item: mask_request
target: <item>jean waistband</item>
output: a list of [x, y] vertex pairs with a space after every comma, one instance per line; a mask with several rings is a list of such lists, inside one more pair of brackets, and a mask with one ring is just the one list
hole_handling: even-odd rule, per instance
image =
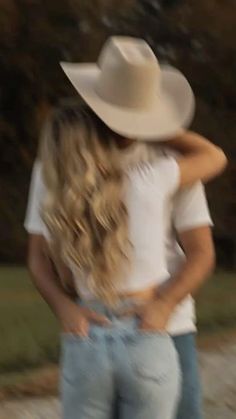
[[92, 300], [83, 300], [79, 298], [75, 301], [79, 304], [84, 307], [88, 308], [101, 314], [114, 317], [122, 317], [125, 313], [125, 316], [135, 316], [135, 312], [134, 314], [131, 310], [136, 308], [142, 304], [138, 299], [128, 297], [118, 301], [114, 307], [111, 307], [107, 305], [101, 301], [96, 299]]

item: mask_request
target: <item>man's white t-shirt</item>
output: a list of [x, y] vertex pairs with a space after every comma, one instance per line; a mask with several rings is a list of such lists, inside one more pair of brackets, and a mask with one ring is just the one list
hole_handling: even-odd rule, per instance
[[[212, 225], [212, 223], [203, 186], [199, 181], [194, 186], [186, 188], [168, 197], [165, 201], [164, 216], [163, 221], [162, 232], [164, 239], [165, 256], [167, 261], [168, 273], [168, 278], [176, 273], [186, 257], [177, 241], [177, 233], [190, 229], [206, 225]], [[45, 186], [42, 178], [40, 161], [36, 161], [33, 168], [29, 193], [29, 197], [24, 226], [29, 234], [41, 234], [48, 238], [48, 231], [40, 216], [40, 205], [45, 193]], [[196, 331], [196, 321], [194, 301], [189, 294], [176, 308], [170, 319], [167, 329], [170, 334], [175, 335]], [[153, 180], [153, 172], [151, 177], [147, 177], [147, 169], [140, 174], [140, 171], [134, 174], [135, 177], [134, 182], [139, 181], [137, 190], [139, 194], [140, 181], [145, 180], [145, 187], [150, 180]], [[137, 269], [134, 273], [134, 278], [129, 279], [131, 286], [136, 286], [139, 275], [141, 281], [143, 277]], [[147, 270], [150, 265], [149, 260], [152, 247], [151, 246], [146, 256], [146, 262]], [[131, 204], [133, 218], [140, 218], [140, 213], [135, 214], [135, 210], [136, 206]], [[153, 199], [153, 186], [150, 184], [150, 199]], [[146, 224], [138, 223], [143, 226], [143, 233], [145, 232]], [[145, 188], [145, 196], [148, 197]], [[142, 235], [142, 230], [138, 232]]]

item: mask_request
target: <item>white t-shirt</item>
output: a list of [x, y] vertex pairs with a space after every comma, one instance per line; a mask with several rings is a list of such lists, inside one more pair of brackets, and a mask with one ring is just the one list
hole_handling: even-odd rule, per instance
[[[129, 227], [129, 235], [134, 247], [133, 252], [132, 267], [119, 288], [119, 291], [136, 291], [153, 285], [162, 283], [175, 273], [185, 257], [183, 252], [177, 242], [175, 230], [180, 231], [204, 225], [212, 225], [203, 187], [201, 183], [177, 192], [179, 183], [179, 169], [175, 159], [169, 154], [164, 156], [161, 152], [154, 163], [143, 163], [128, 171], [128, 185], [126, 195], [126, 205], [128, 210], [130, 222]], [[40, 162], [36, 161], [33, 168], [27, 210], [24, 225], [29, 234], [42, 234], [49, 239], [48, 231], [39, 214], [40, 204], [45, 193], [45, 186], [42, 179]], [[193, 297], [189, 296], [176, 307], [168, 325], [168, 332], [174, 335], [196, 330], [194, 304]], [[84, 283], [71, 266], [74, 275], [75, 285], [82, 298], [91, 298], [92, 296], [89, 290], [85, 287]]]

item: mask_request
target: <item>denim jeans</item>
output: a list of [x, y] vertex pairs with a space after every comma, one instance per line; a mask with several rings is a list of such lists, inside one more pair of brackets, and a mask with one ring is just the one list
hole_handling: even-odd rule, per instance
[[60, 378], [60, 394], [62, 403], [63, 419], [113, 419], [115, 415], [114, 408], [115, 401], [119, 411], [119, 419], [174, 419], [176, 415], [176, 410], [180, 395], [181, 379], [179, 362], [177, 352], [170, 336], [164, 332], [142, 332], [138, 330], [138, 320], [136, 316], [120, 317], [118, 311], [109, 309], [99, 302], [94, 301], [85, 305], [98, 313], [105, 314], [111, 321], [111, 325], [107, 327], [91, 325], [88, 339], [67, 333], [61, 333]]
[[182, 386], [180, 402], [178, 408], [176, 419], [203, 419], [203, 408], [201, 388], [200, 380], [199, 376], [197, 354], [195, 338], [195, 333], [186, 333], [172, 338], [179, 356], [180, 363], [181, 367], [182, 377]]
[[[182, 379], [182, 383], [180, 399], [176, 412], [175, 419], [203, 419], [203, 407], [201, 386], [198, 368], [197, 351], [195, 337], [195, 332], [191, 332], [172, 337], [173, 341], [177, 350], [181, 368]], [[115, 412], [114, 419], [119, 419], [119, 403], [116, 403], [114, 410]]]

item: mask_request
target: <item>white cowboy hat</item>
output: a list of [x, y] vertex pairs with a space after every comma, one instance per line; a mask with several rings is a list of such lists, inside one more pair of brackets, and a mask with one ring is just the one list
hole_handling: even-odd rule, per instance
[[126, 137], [141, 140], [166, 140], [188, 126], [192, 120], [195, 108], [195, 100], [191, 87], [185, 77], [179, 70], [167, 65], [160, 65], [153, 51], [144, 40], [135, 38], [118, 36], [109, 38], [102, 49], [97, 63], [88, 64], [60, 62], [61, 67], [77, 91], [88, 105], [100, 118], [103, 122], [115, 132]]

